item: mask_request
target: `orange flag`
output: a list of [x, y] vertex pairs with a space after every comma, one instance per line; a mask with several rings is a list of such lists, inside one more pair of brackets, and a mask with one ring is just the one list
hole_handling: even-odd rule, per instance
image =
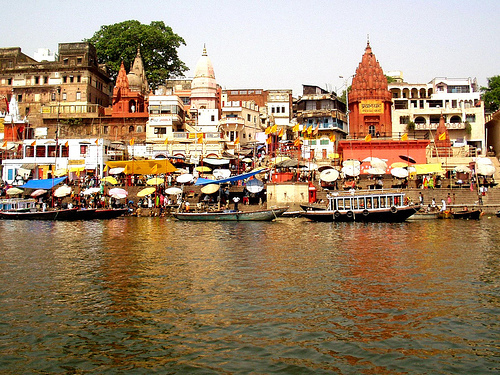
[[317, 124], [317, 125], [313, 132], [313, 135], [316, 135], [314, 136], [318, 135], [319, 129], [319, 124]]
[[168, 139], [167, 137], [164, 141], [164, 144], [167, 145], [168, 143]]
[[199, 134], [197, 136], [197, 143], [199, 144], [203, 143], [203, 133]]
[[299, 123], [295, 124], [292, 130], [292, 131], [297, 132], [301, 129], [299, 129], [299, 124], [297, 124]]
[[441, 141], [446, 140], [446, 132], [442, 132], [444, 133], [440, 134], [438, 139]]
[[69, 147], [69, 141], [66, 141], [65, 145], [63, 146], [68, 147]]
[[336, 138], [335, 134], [333, 134], [330, 136], [330, 140], [333, 144], [336, 140]]
[[370, 142], [372, 139], [371, 134], [367, 134], [369, 135], [366, 135], [364, 139], [366, 142]]
[[237, 139], [234, 140], [234, 145], [241, 143], [240, 142], [239, 136], [235, 138]]
[[312, 125], [308, 125], [310, 126], [307, 128], [307, 134], [310, 134], [308, 135], [312, 134]]
[[31, 146], [35, 146], [36, 144], [36, 140], [33, 142], [32, 142]]
[[284, 134], [283, 128], [281, 128], [278, 135], [281, 139], [282, 138]]
[[99, 139], [96, 139], [95, 144], [98, 145], [99, 143]]
[[277, 124], [274, 124], [271, 129], [271, 133], [276, 133], [277, 131]]
[[294, 142], [294, 146], [298, 147], [299, 146], [301, 145], [301, 142], [300, 138], [297, 138]]
[[265, 130], [265, 134], [267, 135], [271, 133], [271, 128], [269, 125]]
[[131, 146], [134, 145], [134, 138], [131, 138], [129, 142], [129, 143]]
[[272, 142], [272, 138], [270, 137], [269, 137], [266, 139], [266, 143], [269, 144], [273, 143]]
[[408, 134], [406, 133], [402, 135], [401, 140], [402, 141], [407, 141], [408, 139]]

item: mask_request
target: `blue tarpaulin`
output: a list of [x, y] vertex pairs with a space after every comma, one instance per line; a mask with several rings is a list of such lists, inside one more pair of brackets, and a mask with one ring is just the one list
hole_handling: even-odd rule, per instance
[[51, 189], [62, 182], [68, 177], [66, 176], [62, 177], [61, 177], [50, 179], [29, 180], [27, 183], [19, 187], [21, 188], [38, 189], [42, 189], [49, 190]]
[[217, 180], [208, 179], [202, 178], [198, 178], [195, 184], [196, 185], [218, 184], [223, 183], [228, 183], [237, 181], [249, 178], [257, 174], [261, 173], [265, 171], [265, 169], [260, 169], [248, 173], [230, 177], [225, 179]]

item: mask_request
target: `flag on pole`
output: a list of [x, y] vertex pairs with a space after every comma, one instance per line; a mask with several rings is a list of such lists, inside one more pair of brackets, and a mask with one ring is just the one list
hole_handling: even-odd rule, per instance
[[316, 135], [314, 136], [318, 135], [319, 129], [319, 124], [317, 124], [317, 125], [313, 132], [313, 135]]
[[438, 139], [441, 141], [446, 140], [446, 132], [442, 132], [444, 133], [440, 134]]
[[272, 138], [270, 137], [269, 137], [266, 139], [266, 143], [269, 144], [273, 143], [272, 142]]
[[367, 134], [364, 139], [366, 142], [370, 142], [372, 139], [371, 134]]
[[240, 143], [240, 140], [238, 135], [234, 141], [234, 145], [236, 145]]
[[294, 144], [295, 147], [297, 147], [301, 145], [301, 141], [300, 138], [296, 138], [298, 139], [295, 139]]
[[203, 143], [203, 133], [201, 133], [197, 135], [197, 143], [199, 144]]
[[292, 130], [292, 131], [297, 132], [300, 130], [300, 127], [298, 123], [296, 124], [295, 124]]
[[167, 137], [164, 141], [164, 145], [167, 145], [168, 143], [168, 139]]
[[32, 142], [31, 146], [33, 146], [33, 148], [36, 144], [36, 140], [33, 142]]
[[307, 129], [307, 133], [309, 136], [312, 132], [312, 123]]
[[131, 138], [129, 142], [129, 143], [132, 147], [134, 144], [134, 138]]
[[335, 134], [333, 134], [330, 136], [330, 140], [333, 144], [336, 140], [336, 138]]
[[5, 141], [2, 146], [2, 147], [6, 148], [4, 147], [7, 147], [7, 141]]
[[279, 132], [278, 137], [282, 138], [284, 134], [283, 128], [281, 128]]
[[276, 133], [277, 131], [277, 124], [274, 124], [271, 129], [271, 133]]
[[69, 147], [69, 141], [66, 141], [64, 145], [65, 147]]
[[268, 135], [271, 133], [271, 128], [269, 125], [265, 130], [265, 134]]
[[401, 136], [401, 141], [407, 141], [408, 139], [408, 135], [409, 134], [405, 133]]

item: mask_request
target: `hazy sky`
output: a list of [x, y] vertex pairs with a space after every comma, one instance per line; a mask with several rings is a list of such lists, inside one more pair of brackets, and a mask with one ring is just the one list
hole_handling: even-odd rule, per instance
[[191, 76], [205, 44], [214, 67], [217, 81], [224, 89], [245, 88], [280, 89], [293, 89], [294, 97], [302, 94], [302, 84], [309, 84], [340, 91], [344, 81], [339, 76], [347, 77], [354, 74], [364, 52], [369, 33], [371, 47], [384, 71], [401, 70], [408, 83], [427, 83], [435, 77], [463, 78], [476, 77], [480, 85], [486, 85], [488, 77], [500, 75], [500, 28], [498, 18], [500, 7], [500, 0], [469, 1], [455, 0], [373, 0], [369, 1], [259, 0], [248, 1], [210, 0], [181, 1], [165, 0], [128, 0], [80, 1], [46, 0], [42, 2], [33, 0], [10, 1], [0, 25], [1, 47], [21, 47], [23, 52], [31, 56], [41, 46], [57, 52], [58, 43], [80, 41], [93, 35], [101, 26], [134, 19], [146, 24], [156, 20], [163, 21], [187, 42], [179, 50], [179, 56], [191, 70], [186, 75]]

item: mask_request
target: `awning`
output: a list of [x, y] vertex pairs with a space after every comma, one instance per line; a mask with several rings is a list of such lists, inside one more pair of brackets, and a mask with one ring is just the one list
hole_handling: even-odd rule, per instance
[[217, 184], [234, 182], [237, 181], [249, 178], [257, 174], [264, 172], [266, 169], [262, 168], [250, 172], [248, 173], [230, 177], [225, 179], [219, 180], [214, 180], [202, 178], [198, 178], [195, 184], [196, 185], [205, 185], [213, 183]]
[[441, 163], [432, 163], [430, 164], [414, 164], [413, 166], [416, 170], [416, 174], [424, 174], [439, 173], [443, 173], [445, 172], [442, 167]]
[[64, 181], [67, 177], [66, 176], [52, 179], [48, 179], [30, 180], [25, 184], [19, 187], [23, 188], [38, 189], [43, 189], [50, 190], [50, 189]]

